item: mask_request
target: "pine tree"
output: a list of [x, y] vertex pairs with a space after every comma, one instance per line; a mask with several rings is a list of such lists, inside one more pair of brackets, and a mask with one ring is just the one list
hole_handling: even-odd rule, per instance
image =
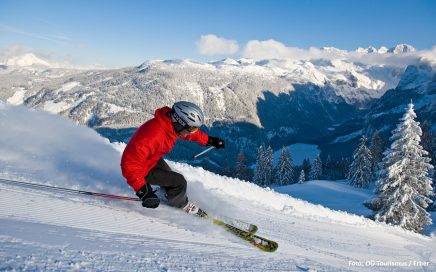
[[370, 149], [372, 157], [373, 157], [372, 162], [373, 160], [372, 171], [373, 173], [377, 173], [379, 169], [379, 166], [378, 166], [382, 159], [383, 147], [383, 141], [380, 136], [377, 130], [376, 132], [374, 132], [372, 137]]
[[411, 102], [407, 111], [394, 131], [391, 140], [393, 141], [389, 149], [385, 152], [382, 164], [383, 168], [380, 172], [375, 191], [381, 205], [379, 210], [375, 215], [376, 220], [401, 226], [403, 228], [417, 232], [421, 232], [426, 225], [431, 224], [431, 219], [429, 215], [425, 210], [432, 201], [428, 198], [432, 193], [431, 181], [429, 174], [433, 167], [429, 162], [428, 153], [424, 150], [420, 144], [420, 139], [422, 132], [418, 122], [414, 120], [416, 116]]
[[330, 154], [328, 154], [327, 158], [323, 164], [323, 178], [326, 179], [330, 180], [332, 179], [331, 172], [331, 159]]
[[367, 138], [363, 135], [360, 140], [360, 144], [358, 148], [354, 153], [353, 157], [354, 159], [350, 166], [347, 177], [351, 186], [358, 188], [368, 188], [369, 182], [372, 180], [373, 174], [372, 172], [373, 166], [372, 156], [370, 150], [366, 146]]
[[256, 165], [255, 172], [253, 180], [255, 184], [262, 185], [264, 173], [264, 149], [262, 145], [258, 147], [258, 153], [256, 161]]
[[322, 172], [322, 162], [320, 156], [321, 155], [318, 155], [315, 160], [311, 168], [310, 174], [309, 177], [310, 180], [317, 180], [321, 178]]
[[310, 160], [307, 158], [303, 160], [302, 165], [302, 169], [303, 169], [305, 173], [305, 177], [309, 177], [309, 174], [311, 170], [311, 167]]
[[246, 165], [246, 157], [245, 155], [242, 151], [238, 153], [235, 169], [235, 177], [242, 180], [249, 180], [250, 176], [250, 173], [248, 168]]
[[264, 186], [268, 186], [272, 183], [273, 175], [273, 151], [271, 147], [270, 145], [265, 152], [264, 161], [264, 171], [263, 184]]
[[294, 172], [293, 171], [292, 161], [292, 157], [289, 151], [286, 147], [283, 147], [281, 151], [280, 156], [275, 173], [276, 173], [275, 178], [276, 183], [279, 185], [291, 184], [293, 179]]
[[300, 174], [298, 182], [299, 184], [303, 184], [304, 183], [306, 179], [305, 178], [305, 173], [303, 169], [302, 169], [300, 173]]

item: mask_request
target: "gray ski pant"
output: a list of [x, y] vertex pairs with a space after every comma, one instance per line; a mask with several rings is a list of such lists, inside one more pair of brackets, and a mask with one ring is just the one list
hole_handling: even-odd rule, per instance
[[146, 177], [147, 182], [152, 185], [157, 185], [165, 189], [168, 200], [170, 206], [181, 208], [185, 206], [188, 202], [188, 198], [186, 194], [187, 184], [186, 180], [182, 174], [173, 171], [164, 160], [162, 157], [158, 162], [154, 168], [152, 168]]

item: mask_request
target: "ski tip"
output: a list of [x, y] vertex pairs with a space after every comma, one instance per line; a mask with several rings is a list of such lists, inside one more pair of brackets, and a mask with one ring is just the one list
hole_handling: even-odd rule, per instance
[[255, 233], [258, 231], [258, 227], [255, 225], [251, 224], [249, 228], [249, 232], [254, 234]]
[[250, 239], [250, 241], [253, 245], [262, 250], [266, 252], [275, 252], [278, 248], [278, 243], [274, 241], [255, 235], [253, 235]]

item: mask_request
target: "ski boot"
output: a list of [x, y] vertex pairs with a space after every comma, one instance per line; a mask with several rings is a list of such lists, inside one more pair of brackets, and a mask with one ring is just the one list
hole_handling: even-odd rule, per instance
[[199, 208], [194, 204], [192, 202], [188, 202], [182, 209], [187, 213], [199, 216], [200, 217], [207, 217], [207, 213], [203, 211], [203, 210]]

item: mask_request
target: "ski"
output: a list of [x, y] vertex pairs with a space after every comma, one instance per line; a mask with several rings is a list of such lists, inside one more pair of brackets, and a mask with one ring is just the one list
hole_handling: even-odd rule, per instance
[[263, 251], [268, 252], [273, 252], [277, 250], [278, 248], [278, 243], [269, 239], [259, 236], [253, 233], [247, 232], [230, 225], [224, 223], [223, 227], [224, 226], [226, 230], [242, 239], [246, 241]]
[[203, 218], [208, 219], [217, 225], [223, 227], [227, 231], [240, 238], [246, 241], [263, 251], [268, 252], [272, 252], [276, 251], [278, 247], [278, 243], [269, 239], [256, 235], [255, 233], [258, 229], [256, 225], [250, 224], [234, 219], [233, 222], [241, 222], [245, 224], [244, 226], [250, 225], [248, 226], [251, 227], [251, 231], [244, 230], [223, 221], [217, 218], [210, 216], [205, 212], [199, 208], [199, 212], [196, 215]]
[[220, 215], [216, 216], [216, 215], [212, 216], [207, 213], [202, 209], [197, 207], [194, 203], [189, 203], [184, 209], [187, 213], [191, 214], [208, 219], [214, 223], [221, 226], [229, 225], [246, 232], [249, 233], [254, 234], [257, 232], [258, 228], [256, 225], [245, 222], [241, 220], [232, 218], [225, 216]]
[[240, 220], [224, 216], [219, 215], [221, 216], [212, 217], [208, 215], [207, 215], [210, 220], [214, 221], [215, 224], [220, 225], [226, 225], [224, 224], [230, 225], [236, 228], [252, 234], [254, 234], [257, 232], [258, 228], [256, 225], [248, 223], [245, 222]]

